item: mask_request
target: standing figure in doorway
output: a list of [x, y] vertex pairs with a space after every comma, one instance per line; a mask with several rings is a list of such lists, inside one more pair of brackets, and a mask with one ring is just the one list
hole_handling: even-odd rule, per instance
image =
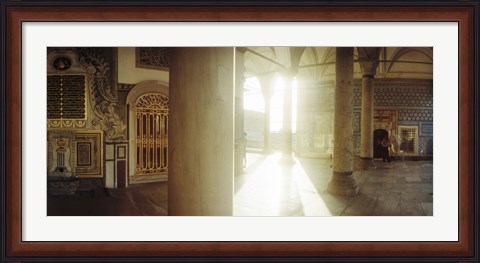
[[391, 140], [387, 137], [386, 137], [381, 140], [382, 149], [382, 154], [383, 162], [390, 162], [389, 152], [389, 148], [392, 144]]

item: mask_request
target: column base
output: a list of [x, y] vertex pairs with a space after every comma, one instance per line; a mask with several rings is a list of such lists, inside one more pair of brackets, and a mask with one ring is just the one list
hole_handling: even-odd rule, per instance
[[333, 172], [333, 175], [331, 180], [328, 185], [327, 189], [330, 194], [335, 195], [351, 197], [356, 196], [358, 193], [359, 189], [358, 185], [356, 181], [353, 177], [351, 172]]
[[282, 154], [279, 160], [279, 163], [287, 165], [292, 165], [296, 162], [295, 161], [293, 158], [292, 153], [282, 153]]
[[354, 170], [372, 170], [376, 169], [376, 164], [375, 166], [374, 158], [367, 157], [363, 157], [355, 156], [353, 162], [354, 160], [353, 166], [354, 164]]

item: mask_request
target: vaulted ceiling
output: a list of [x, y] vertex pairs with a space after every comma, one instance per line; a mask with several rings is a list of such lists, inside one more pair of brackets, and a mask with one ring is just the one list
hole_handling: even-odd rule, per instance
[[[290, 70], [292, 63], [294, 67], [299, 57], [297, 78], [316, 80], [333, 80], [335, 76], [335, 47], [247, 47], [245, 54], [245, 76], [248, 77]], [[433, 47], [378, 47], [378, 65], [375, 78], [396, 78], [419, 79], [433, 79]], [[362, 78], [359, 62], [358, 48], [354, 48], [354, 78]], [[360, 57], [376, 55], [374, 54], [367, 54], [361, 50]]]

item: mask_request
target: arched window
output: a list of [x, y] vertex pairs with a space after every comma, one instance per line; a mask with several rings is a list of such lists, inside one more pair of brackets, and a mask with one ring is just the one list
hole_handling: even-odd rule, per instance
[[135, 105], [136, 127], [136, 175], [140, 176], [157, 175], [161, 173], [166, 173], [168, 169], [168, 97], [159, 93], [148, 93], [140, 96], [136, 101]]

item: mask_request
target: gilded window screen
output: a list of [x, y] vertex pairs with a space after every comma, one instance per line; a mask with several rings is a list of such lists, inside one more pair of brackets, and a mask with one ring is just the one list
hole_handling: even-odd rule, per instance
[[86, 119], [85, 108], [86, 97], [85, 90], [85, 75], [49, 75], [47, 78], [47, 119]]
[[399, 134], [402, 140], [400, 147], [400, 150], [404, 151], [404, 153], [409, 154], [415, 154], [417, 153], [418, 143], [418, 127], [416, 126], [399, 126]]
[[137, 156], [136, 171], [136, 175], [156, 175], [167, 172], [168, 168], [168, 97], [157, 93], [145, 94], [138, 98], [135, 105], [136, 119], [136, 152]]

